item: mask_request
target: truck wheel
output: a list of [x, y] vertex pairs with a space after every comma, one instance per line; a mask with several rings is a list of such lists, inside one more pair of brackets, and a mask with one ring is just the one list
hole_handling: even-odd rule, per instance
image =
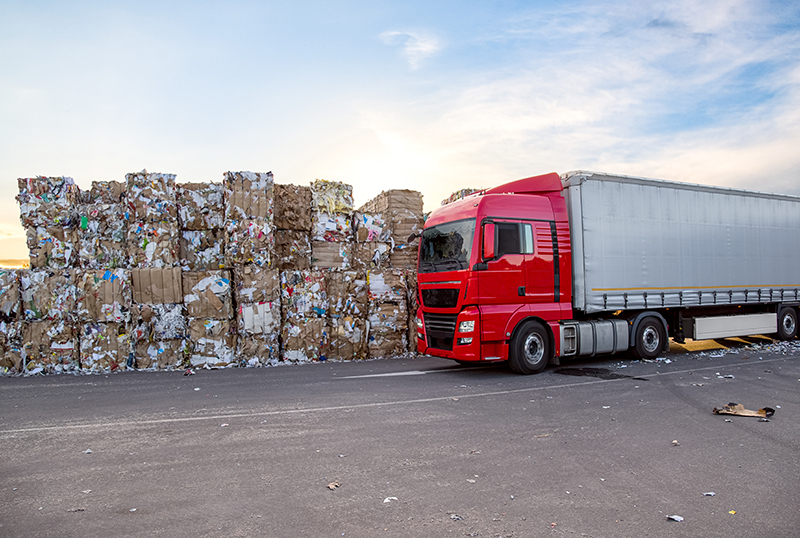
[[795, 337], [798, 332], [798, 315], [796, 309], [789, 307], [784, 307], [779, 311], [778, 318], [778, 326], [777, 337], [781, 340], [789, 340]]
[[636, 330], [632, 352], [634, 356], [640, 359], [652, 359], [656, 358], [663, 348], [665, 337], [665, 332], [662, 323], [655, 317], [645, 317], [639, 324]]
[[550, 359], [549, 338], [547, 332], [540, 323], [533, 321], [526, 321], [519, 327], [511, 344], [509, 362], [511, 369], [515, 372], [521, 374], [534, 374], [543, 371]]

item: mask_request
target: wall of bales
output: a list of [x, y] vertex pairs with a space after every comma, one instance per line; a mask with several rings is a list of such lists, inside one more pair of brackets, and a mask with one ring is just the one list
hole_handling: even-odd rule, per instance
[[422, 195], [417, 191], [393, 190], [385, 192], [355, 211], [351, 185], [317, 179], [308, 186], [275, 184], [271, 173], [226, 172], [221, 183], [176, 183], [174, 174], [128, 173], [125, 182], [96, 181], [89, 191], [81, 191], [70, 177], [43, 177], [19, 179], [20, 218], [26, 231], [31, 262], [30, 269], [0, 271], [0, 372], [18, 374], [250, 366], [389, 356], [414, 351], [415, 338], [409, 338], [415, 305], [417, 241], [407, 244], [407, 237], [422, 229]]

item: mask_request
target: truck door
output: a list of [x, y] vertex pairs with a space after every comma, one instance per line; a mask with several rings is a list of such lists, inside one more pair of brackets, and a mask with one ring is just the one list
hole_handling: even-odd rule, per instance
[[549, 222], [536, 221], [523, 224], [523, 246], [525, 254], [526, 282], [526, 297], [530, 303], [554, 303], [555, 297], [554, 252], [551, 227]]

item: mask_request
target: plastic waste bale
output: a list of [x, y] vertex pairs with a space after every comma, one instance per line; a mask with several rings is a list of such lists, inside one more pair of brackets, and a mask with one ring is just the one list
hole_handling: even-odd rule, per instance
[[19, 272], [16, 270], [0, 269], [0, 322], [10, 322], [17, 321], [22, 319], [21, 310], [20, 289]]
[[325, 319], [317, 318], [300, 319], [292, 318], [284, 323], [282, 330], [282, 358], [284, 362], [302, 363], [327, 360], [328, 344], [329, 344], [327, 323]]
[[124, 323], [85, 322], [81, 325], [80, 336], [80, 365], [82, 370], [86, 372], [110, 372], [126, 370], [129, 358], [133, 350], [131, 337]]
[[367, 272], [368, 290], [370, 300], [381, 302], [405, 302], [407, 298], [407, 289], [406, 274], [404, 270], [390, 269], [382, 270], [371, 270]]
[[223, 229], [212, 229], [208, 230], [184, 230], [180, 232], [180, 265], [185, 269], [196, 271], [218, 269], [225, 266], [225, 235]]
[[131, 222], [128, 229], [127, 244], [129, 264], [133, 268], [154, 268], [173, 267], [178, 265], [180, 260], [179, 245], [179, 232], [176, 221], [166, 220], [152, 220]]
[[237, 365], [236, 350], [236, 335], [232, 321], [227, 319], [206, 319], [190, 318], [188, 324], [188, 358], [190, 366], [197, 368], [203, 367], [212, 368], [225, 368]]
[[142, 172], [126, 174], [127, 193], [126, 198], [131, 215], [131, 220], [135, 222], [148, 222], [169, 221], [177, 227], [177, 208], [175, 174], [149, 173], [144, 169]]
[[311, 245], [312, 249], [311, 261], [311, 267], [318, 270], [333, 269], [344, 270], [351, 269], [352, 265], [352, 261], [353, 243], [345, 242], [312, 241]]
[[301, 270], [310, 268], [312, 254], [312, 250], [309, 232], [301, 230], [285, 230], [277, 229], [275, 232], [275, 264], [276, 269], [285, 270]]
[[29, 251], [31, 268], [39, 268], [62, 269], [78, 266], [79, 238], [77, 230], [70, 227], [41, 227], [30, 227], [26, 229], [27, 244]]
[[225, 190], [222, 183], [186, 183], [177, 185], [178, 220], [181, 229], [196, 231], [217, 229], [223, 227], [225, 218]]
[[274, 190], [274, 180], [272, 172], [260, 173], [246, 171], [234, 172], [229, 171], [224, 174], [223, 184], [225, 191], [225, 221], [233, 220], [238, 221], [254, 219], [265, 219], [268, 225], [272, 226]]
[[214, 271], [191, 271], [183, 273], [182, 278], [183, 292], [184, 296], [183, 300], [188, 316], [193, 318], [232, 319], [234, 312], [232, 298], [231, 276], [229, 270], [218, 270]]
[[85, 322], [101, 322], [128, 323], [131, 318], [132, 295], [131, 288], [131, 274], [129, 269], [106, 269], [104, 270], [88, 270], [76, 272], [77, 284], [78, 289], [76, 307], [78, 318]]
[[312, 216], [312, 241], [343, 242], [353, 241], [354, 236], [352, 214], [340, 213], [330, 213], [313, 211]]
[[321, 179], [316, 179], [311, 184], [312, 209], [317, 212], [327, 213], [332, 215], [337, 213], [352, 214], [354, 209], [353, 204], [353, 187], [349, 184]]
[[307, 270], [309, 271], [285, 271], [281, 273], [281, 286], [282, 296], [281, 300], [284, 320], [294, 319], [299, 320], [316, 317], [321, 318], [326, 316], [328, 308], [327, 294], [325, 287], [326, 281], [324, 272]]
[[371, 269], [388, 268], [390, 264], [390, 257], [392, 250], [391, 244], [379, 242], [362, 242], [353, 244], [353, 253], [352, 264], [354, 268], [363, 269]]
[[226, 267], [232, 267], [238, 264], [250, 263], [263, 266], [270, 267], [272, 255], [274, 248], [274, 235], [270, 220], [266, 218], [254, 218], [242, 220], [226, 220], [225, 237], [225, 261]]
[[78, 332], [73, 324], [64, 320], [58, 321], [33, 321], [23, 324], [23, 336], [22, 357], [25, 373], [29, 374], [46, 373], [55, 374], [80, 371]]
[[237, 348], [237, 355], [242, 364], [249, 366], [263, 366], [276, 364], [280, 359], [281, 303], [277, 300], [245, 304], [239, 302], [236, 319], [239, 337]]
[[22, 347], [23, 329], [23, 322], [2, 320], [0, 323], [0, 374], [19, 374], [23, 372], [23, 364], [21, 351]]
[[371, 301], [369, 316], [369, 351], [370, 357], [387, 357], [405, 353], [407, 349], [408, 316], [405, 302], [393, 303]]
[[76, 316], [76, 307], [78, 294], [76, 270], [70, 270], [54, 271], [46, 269], [19, 270], [20, 280], [20, 291], [24, 316], [25, 320], [31, 321], [50, 320], [74, 320]]
[[305, 186], [274, 184], [274, 224], [276, 229], [302, 231], [309, 232], [311, 228], [311, 188]]
[[234, 295], [237, 304], [241, 304], [280, 301], [281, 291], [281, 282], [279, 270], [265, 268], [254, 264], [235, 265], [233, 270], [234, 280]]
[[24, 228], [55, 226], [68, 227], [72, 225], [75, 217], [74, 204], [79, 198], [80, 190], [71, 177], [50, 177], [38, 176], [34, 178], [18, 178], [19, 193], [16, 198], [20, 206], [20, 220]]

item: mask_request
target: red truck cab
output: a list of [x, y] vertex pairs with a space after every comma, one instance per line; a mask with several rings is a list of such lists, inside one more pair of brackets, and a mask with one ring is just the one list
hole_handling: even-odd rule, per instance
[[417, 335], [419, 352], [466, 362], [509, 360], [513, 369], [521, 373], [534, 373], [544, 368], [550, 360], [559, 354], [559, 321], [572, 319], [571, 291], [571, 258], [568, 216], [560, 176], [552, 173], [519, 180], [463, 198], [433, 211], [425, 224], [420, 243], [418, 270], [418, 290]]

